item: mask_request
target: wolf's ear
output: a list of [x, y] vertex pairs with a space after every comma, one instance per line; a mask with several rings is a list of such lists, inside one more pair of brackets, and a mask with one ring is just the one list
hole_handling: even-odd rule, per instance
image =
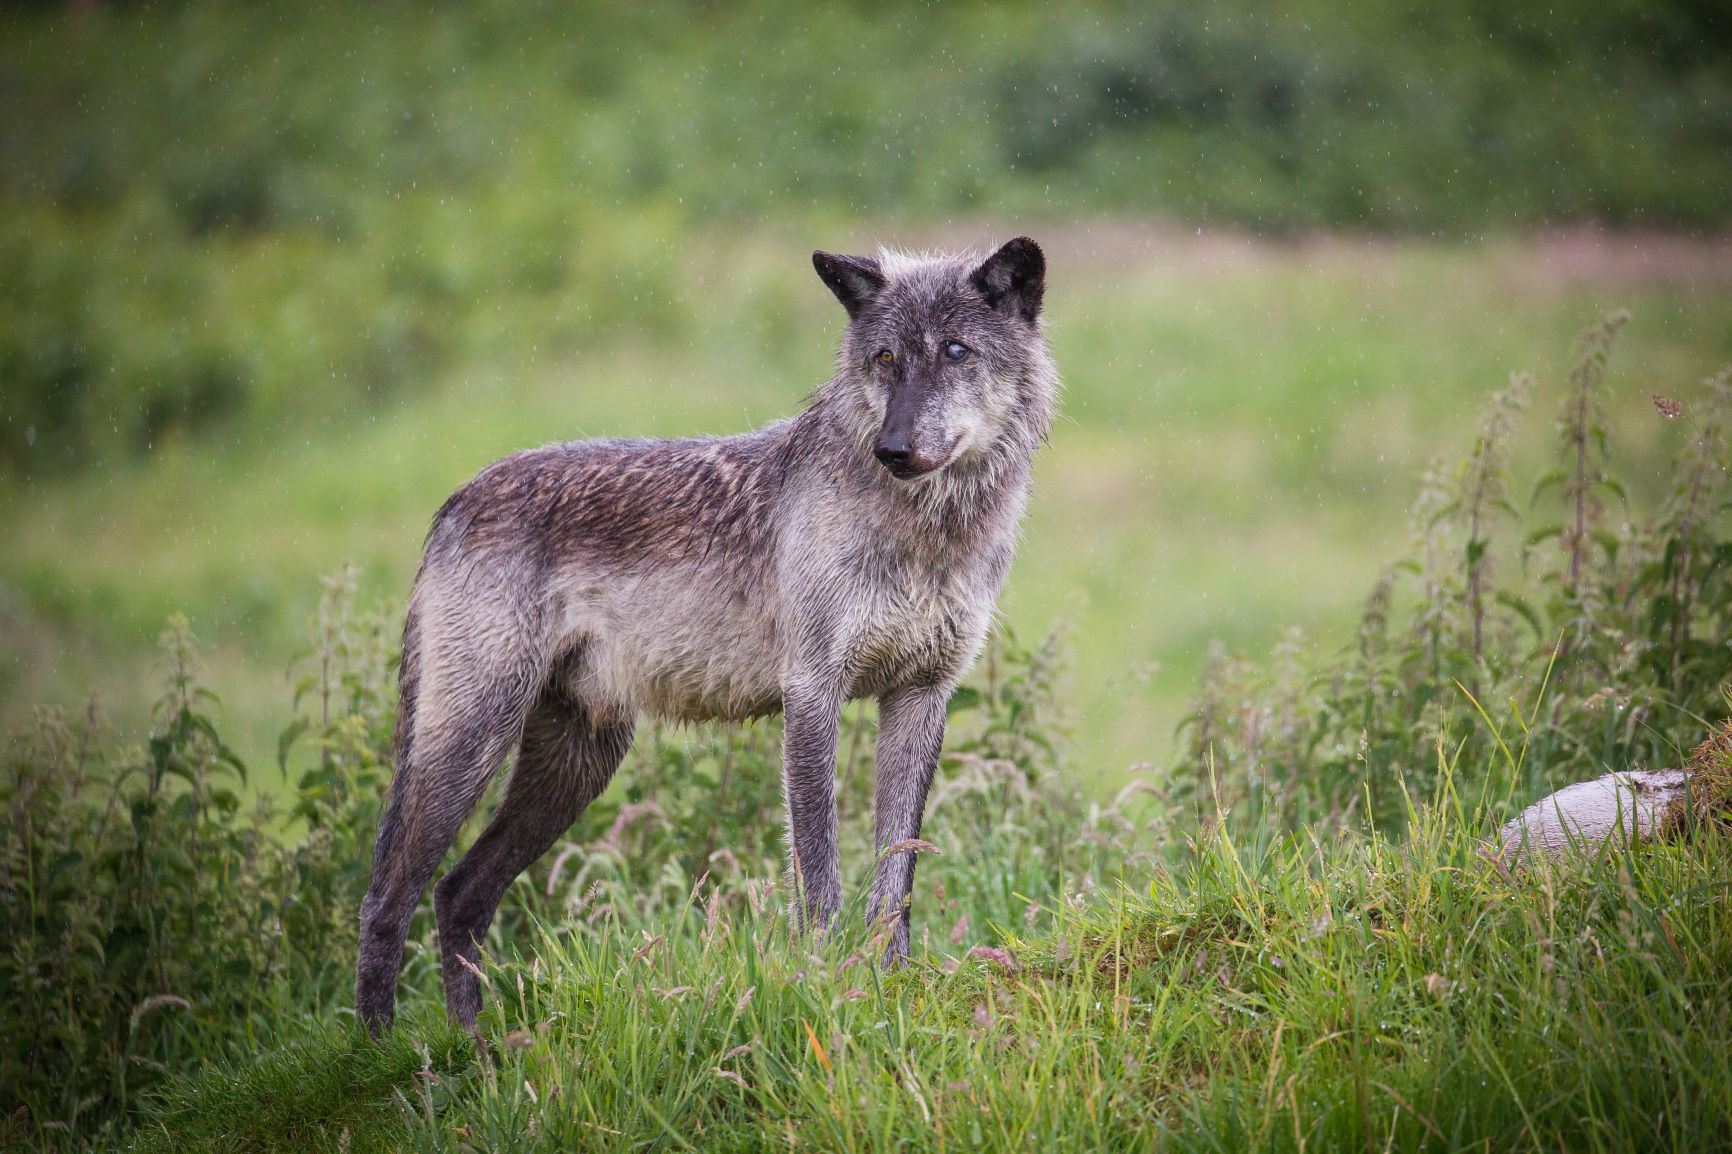
[[997, 310], [1010, 311], [1032, 323], [1041, 311], [1044, 292], [1045, 258], [1039, 246], [1029, 237], [1019, 237], [1006, 243], [972, 273], [971, 282], [985, 297], [989, 306]]
[[871, 257], [838, 255], [819, 250], [812, 254], [813, 265], [819, 276], [842, 304], [852, 319], [884, 286], [886, 281], [877, 260]]

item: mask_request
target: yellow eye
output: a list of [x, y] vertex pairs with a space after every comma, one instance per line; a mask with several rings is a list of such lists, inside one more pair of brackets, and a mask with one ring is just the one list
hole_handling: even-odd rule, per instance
[[890, 349], [883, 349], [877, 354], [876, 359], [880, 364], [887, 365], [893, 364], [895, 360], [895, 355]]

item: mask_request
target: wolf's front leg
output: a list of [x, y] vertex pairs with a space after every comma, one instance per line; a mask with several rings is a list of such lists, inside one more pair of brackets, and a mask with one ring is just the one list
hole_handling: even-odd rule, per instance
[[886, 849], [919, 836], [926, 797], [933, 778], [943, 742], [949, 686], [912, 686], [891, 691], [880, 698], [875, 796], [877, 863], [868, 912], [874, 923], [888, 918], [893, 931], [885, 952], [885, 962], [895, 963], [907, 958], [909, 946], [909, 909], [916, 858], [914, 851], [905, 849], [886, 854]]
[[784, 690], [784, 737], [783, 754], [784, 788], [789, 817], [789, 840], [802, 928], [825, 928], [831, 923], [841, 904], [834, 790], [837, 749], [843, 694], [838, 677], [812, 676], [791, 678]]

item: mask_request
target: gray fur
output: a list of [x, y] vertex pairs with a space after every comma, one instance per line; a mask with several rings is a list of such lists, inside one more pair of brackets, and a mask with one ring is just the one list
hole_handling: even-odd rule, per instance
[[[435, 517], [406, 615], [395, 775], [376, 846], [373, 877], [363, 905], [356, 1006], [373, 1032], [390, 1026], [403, 943], [419, 896], [490, 779], [513, 748], [517, 763], [494, 821], [434, 890], [449, 1014], [473, 1024], [480, 994], [468, 967], [510, 881], [558, 839], [617, 770], [639, 713], [667, 720], [733, 720], [784, 712], [784, 779], [800, 921], [825, 926], [841, 905], [833, 791], [839, 718], [845, 701], [873, 695], [881, 704], [876, 815], [879, 850], [916, 835], [943, 738], [946, 700], [981, 648], [1016, 542], [1035, 451], [1050, 429], [1058, 382], [1039, 327], [1045, 261], [1034, 242], [1019, 237], [988, 257], [814, 254], [814, 266], [850, 314], [837, 372], [800, 415], [736, 437], [653, 441], [600, 440], [544, 446], [498, 461], [453, 495]], [[906, 956], [914, 855], [903, 851], [878, 862], [871, 892], [871, 916], [893, 919], [889, 959]]]

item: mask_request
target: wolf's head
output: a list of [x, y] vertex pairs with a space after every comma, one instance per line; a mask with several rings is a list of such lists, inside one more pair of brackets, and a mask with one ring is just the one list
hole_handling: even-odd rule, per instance
[[1056, 377], [1038, 325], [1044, 292], [1045, 258], [1033, 240], [1022, 237], [1009, 241], [989, 257], [915, 256], [883, 251], [874, 257], [813, 253], [813, 266], [850, 315], [837, 382], [851, 430], [892, 475], [909, 481], [962, 462], [1013, 450], [1031, 452], [1050, 426]]

